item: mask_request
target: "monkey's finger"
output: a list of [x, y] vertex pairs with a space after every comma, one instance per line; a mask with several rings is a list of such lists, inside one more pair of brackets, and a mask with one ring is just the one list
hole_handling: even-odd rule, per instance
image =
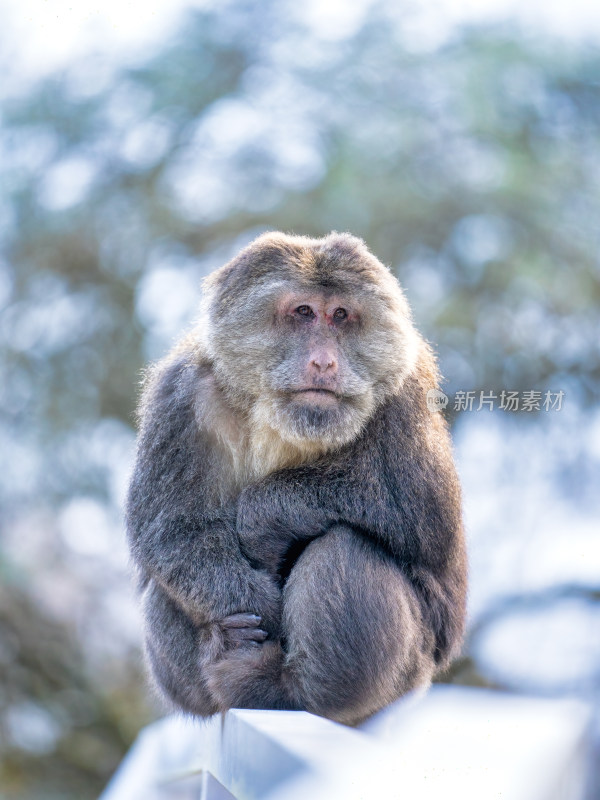
[[226, 629], [232, 629], [255, 628], [261, 623], [262, 619], [260, 616], [252, 613], [237, 613], [224, 618], [220, 624]]
[[268, 637], [268, 633], [262, 629], [254, 628], [236, 628], [227, 630], [227, 637], [230, 642], [263, 642]]

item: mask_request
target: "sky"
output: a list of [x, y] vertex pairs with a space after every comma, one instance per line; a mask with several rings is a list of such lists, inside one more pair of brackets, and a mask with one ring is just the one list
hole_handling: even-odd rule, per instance
[[[219, 0], [104, 0], [100, 3], [96, 0], [0, 0], [0, 62], [23, 81], [40, 77], [63, 67], [78, 57], [91, 51], [117, 62], [135, 60], [175, 29], [186, 8], [214, 5]], [[431, 0], [426, 5], [412, 0], [407, 0], [406, 8], [416, 35], [425, 46], [436, 47], [460, 24], [511, 19], [536, 32], [546, 31], [559, 37], [579, 41], [585, 40], [600, 44], [600, 5], [586, 0], [528, 0], [526, 4], [519, 0]], [[360, 24], [372, 0], [355, 0], [351, 5], [342, 0], [305, 0], [299, 7], [305, 19], [327, 39], [351, 34]]]

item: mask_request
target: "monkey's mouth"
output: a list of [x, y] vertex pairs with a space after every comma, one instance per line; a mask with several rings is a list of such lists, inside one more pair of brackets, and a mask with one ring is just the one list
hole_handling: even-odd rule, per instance
[[297, 390], [293, 393], [299, 394], [304, 393], [320, 393], [331, 394], [337, 397], [337, 393], [333, 390], [320, 387], [308, 387], [306, 388]]
[[293, 397], [297, 398], [301, 402], [312, 403], [320, 405], [334, 405], [340, 400], [341, 396], [332, 390], [319, 387], [308, 387], [292, 392]]

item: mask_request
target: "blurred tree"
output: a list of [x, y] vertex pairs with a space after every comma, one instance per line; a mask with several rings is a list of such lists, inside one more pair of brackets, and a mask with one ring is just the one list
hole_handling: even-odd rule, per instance
[[[363, 25], [348, 35], [335, 37], [310, 25], [290, 3], [233, 0], [189, 15], [178, 36], [143, 64], [110, 70], [91, 57], [29, 90], [5, 98], [0, 127], [0, 448], [6, 464], [0, 475], [0, 566], [9, 580], [1, 598], [0, 661], [5, 679], [0, 720], [10, 787], [27, 786], [27, 797], [92, 797], [147, 712], [136, 653], [138, 624], [124, 625], [125, 558], [118, 515], [132, 451], [136, 381], [146, 361], [161, 354], [194, 313], [200, 278], [265, 227], [317, 235], [336, 229], [360, 234], [404, 283], [420, 326], [436, 344], [449, 390], [565, 390], [573, 403], [590, 404], [600, 388], [600, 271], [598, 266], [600, 58], [589, 50], [577, 53], [503, 29], [464, 30], [438, 50], [424, 49], [411, 33], [408, 17], [391, 3], [374, 5]], [[19, 733], [19, 714], [37, 718], [47, 754], [58, 754], [52, 774]]]

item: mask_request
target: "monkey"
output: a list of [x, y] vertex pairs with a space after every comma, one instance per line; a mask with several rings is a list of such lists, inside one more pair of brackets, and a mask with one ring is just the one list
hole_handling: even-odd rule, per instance
[[407, 300], [396, 278], [355, 235], [334, 232], [319, 239], [272, 232], [259, 236], [229, 262], [205, 278], [198, 321], [165, 358], [149, 370], [140, 403], [137, 453], [126, 505], [128, 540], [138, 578], [144, 619], [146, 655], [158, 690], [174, 707], [201, 717], [236, 708], [304, 710], [354, 726], [411, 690], [428, 686], [435, 674], [447, 666], [460, 647], [464, 629], [467, 570], [459, 485], [445, 419], [427, 408], [426, 393], [440, 384], [434, 351], [415, 328]]

